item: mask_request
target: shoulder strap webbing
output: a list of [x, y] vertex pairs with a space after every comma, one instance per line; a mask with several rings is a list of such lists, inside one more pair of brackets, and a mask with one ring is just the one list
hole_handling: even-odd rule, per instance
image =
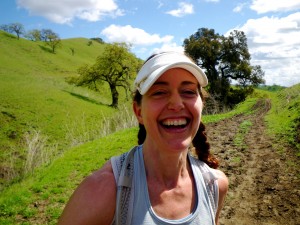
[[213, 172], [211, 168], [205, 163], [199, 160], [192, 157], [191, 158], [197, 163], [198, 167], [200, 170], [205, 183], [206, 188], [208, 196], [209, 196], [210, 203], [214, 214], [216, 215], [217, 210], [218, 206], [219, 193], [218, 188], [217, 177]]
[[118, 156], [112, 158], [112, 165], [117, 184], [116, 210], [115, 215], [115, 225], [121, 225], [130, 224], [131, 220], [131, 216], [127, 216], [128, 211], [131, 211], [133, 201], [130, 197], [131, 195], [131, 191], [133, 183], [132, 183], [134, 164], [133, 157], [137, 147], [137, 145], [128, 152]]

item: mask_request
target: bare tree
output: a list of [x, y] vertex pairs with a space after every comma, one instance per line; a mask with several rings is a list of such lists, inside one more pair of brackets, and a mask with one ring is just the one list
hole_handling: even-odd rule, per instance
[[4, 24], [0, 26], [0, 30], [2, 30], [9, 33], [10, 32], [9, 27], [9, 25], [5, 24]]
[[13, 23], [9, 25], [8, 28], [10, 33], [16, 33], [18, 39], [20, 38], [20, 34], [21, 36], [25, 31], [23, 24], [19, 23]]

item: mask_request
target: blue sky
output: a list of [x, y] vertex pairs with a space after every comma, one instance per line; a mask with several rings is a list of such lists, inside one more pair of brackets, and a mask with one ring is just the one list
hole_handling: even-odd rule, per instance
[[132, 52], [144, 60], [155, 51], [171, 49], [181, 51], [183, 40], [193, 34], [201, 27], [213, 29], [218, 33], [226, 36], [231, 31], [235, 29], [244, 31], [248, 39], [248, 47], [252, 57], [251, 64], [256, 65], [261, 65], [265, 73], [265, 80], [268, 85], [276, 84], [286, 86], [290, 86], [300, 82], [300, 0], [250, 0], [246, 1], [228, 0], [104, 0], [0, 0], [0, 25], [16, 22], [22, 23], [27, 31], [33, 29], [51, 29], [62, 38], [84, 37], [88, 38], [99, 37], [108, 42], [126, 42], [132, 44]]

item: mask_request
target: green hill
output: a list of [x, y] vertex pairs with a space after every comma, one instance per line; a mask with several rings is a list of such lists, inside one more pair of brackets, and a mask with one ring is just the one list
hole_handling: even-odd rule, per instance
[[66, 152], [64, 156], [54, 161], [50, 166], [38, 170], [33, 176], [29, 176], [21, 182], [13, 185], [6, 189], [2, 194], [0, 198], [0, 224], [56, 224], [58, 218], [66, 202], [77, 185], [81, 182], [84, 177], [102, 166], [104, 162], [108, 160], [111, 156], [119, 154], [126, 151], [132, 146], [136, 144], [136, 140], [137, 129], [128, 129], [100, 139], [74, 148]]
[[276, 93], [273, 93], [272, 102], [271, 101], [272, 107], [265, 119], [268, 125], [268, 130], [270, 135], [275, 135], [276, 139], [279, 140], [280, 144], [278, 147], [289, 145], [294, 147], [297, 156], [300, 157], [300, 83], [291, 87], [282, 90]]
[[[116, 155], [129, 150], [137, 141], [137, 128], [133, 128], [123, 130], [99, 139], [73, 148], [65, 152], [63, 156], [52, 162], [49, 166], [41, 168], [31, 175], [27, 177], [20, 182], [12, 185], [4, 190], [0, 197], [0, 224], [56, 224], [57, 219], [61, 213], [64, 206], [77, 185], [81, 182], [84, 177], [102, 166], [111, 156]], [[255, 103], [260, 99], [269, 99], [272, 103], [272, 107], [266, 118], [270, 135], [276, 137], [280, 144], [276, 149], [280, 150], [280, 146], [289, 145], [296, 150], [295, 153], [300, 152], [299, 139], [299, 124], [300, 112], [299, 108], [300, 104], [300, 84], [276, 93], [264, 91], [258, 91], [251, 97], [241, 104], [234, 110], [228, 113], [220, 115], [205, 116], [203, 119], [205, 123], [214, 122], [240, 114], [248, 114], [253, 112]], [[288, 136], [282, 134], [289, 131]], [[287, 96], [289, 96], [289, 101], [287, 101]], [[293, 136], [293, 140], [289, 139]]]
[[[105, 45], [94, 41], [87, 45], [91, 40], [83, 38], [77, 38], [62, 40], [62, 47], [57, 49], [55, 54], [51, 53], [49, 48], [45, 46], [43, 42], [34, 42], [24, 39], [17, 40], [13, 35], [0, 31], [0, 100], [0, 186], [6, 181], [18, 176], [27, 164], [27, 171], [36, 164], [49, 161], [54, 154], [59, 154], [72, 145], [88, 141], [100, 136], [107, 131], [103, 130], [103, 123], [119, 111], [108, 106], [111, 102], [110, 91], [105, 84], [100, 93], [96, 93], [83, 88], [71, 86], [65, 82], [65, 77], [75, 76], [79, 67], [85, 64], [93, 64], [96, 58], [103, 50]], [[35, 161], [30, 161], [30, 151], [40, 157], [39, 161], [35, 156]], [[75, 50], [72, 56], [71, 47]], [[121, 101], [124, 101], [121, 90]]]
[[[69, 85], [65, 82], [65, 77], [76, 75], [76, 71], [79, 66], [86, 63], [93, 63], [95, 58], [103, 51], [104, 45], [94, 42], [88, 47], [88, 39], [80, 38], [63, 40], [62, 46], [54, 55], [41, 43], [28, 41], [23, 39], [17, 40], [14, 36], [0, 31], [0, 142], [0, 175], [3, 184], [8, 178], [18, 177], [22, 170], [29, 170], [20, 180], [15, 180], [10, 186], [2, 188], [0, 198], [0, 224], [55, 224], [64, 206], [74, 189], [84, 177], [100, 167], [112, 156], [128, 150], [136, 143], [137, 128], [125, 129], [109, 135], [107, 131], [112, 126], [122, 125], [127, 122], [120, 114], [121, 110], [127, 117], [132, 114], [126, 107], [119, 111], [108, 106], [111, 102], [108, 87], [104, 87], [101, 93], [95, 93], [83, 88], [74, 87]], [[269, 134], [277, 139], [276, 148], [279, 152], [283, 150], [282, 146], [291, 146], [295, 154], [300, 155], [300, 84], [292, 87], [273, 92], [258, 90], [244, 102], [237, 106], [234, 110], [224, 114], [204, 116], [204, 123], [216, 122], [235, 115], [252, 113], [254, 104], [260, 99], [268, 99], [272, 107], [265, 118]], [[30, 169], [40, 162], [45, 163], [32, 173]], [[70, 48], [74, 48], [76, 54], [72, 55]], [[34, 161], [30, 156], [39, 160]]]

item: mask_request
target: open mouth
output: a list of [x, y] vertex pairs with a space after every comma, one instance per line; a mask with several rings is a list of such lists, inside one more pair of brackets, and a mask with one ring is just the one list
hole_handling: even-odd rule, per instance
[[188, 125], [190, 121], [188, 119], [184, 118], [182, 119], [167, 119], [161, 122], [161, 125], [166, 128], [169, 129], [173, 129], [184, 128]]

